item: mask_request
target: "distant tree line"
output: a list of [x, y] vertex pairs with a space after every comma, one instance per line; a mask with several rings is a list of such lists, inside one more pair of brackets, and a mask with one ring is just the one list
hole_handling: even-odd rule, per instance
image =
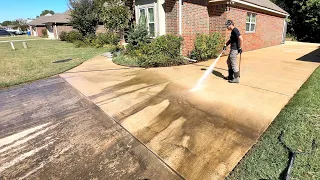
[[316, 43], [320, 43], [320, 21], [319, 23], [320, 17], [320, 0], [270, 0], [289, 13], [290, 15], [288, 19], [288, 33], [293, 36], [299, 41], [302, 41]]
[[0, 23], [1, 25], [6, 27], [8, 26], [12, 26], [13, 29], [18, 29], [19, 27], [22, 31], [26, 31], [27, 30], [29, 26], [27, 24], [27, 20], [20, 18], [19, 19], [12, 21], [4, 21], [1, 23]]

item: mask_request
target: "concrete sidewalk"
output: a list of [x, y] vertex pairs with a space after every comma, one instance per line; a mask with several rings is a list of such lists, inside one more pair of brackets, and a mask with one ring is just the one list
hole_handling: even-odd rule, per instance
[[27, 39], [25, 40], [16, 40], [4, 41], [0, 41], [0, 43], [4, 43], [13, 42], [23, 42], [30, 41], [41, 40], [43, 39]]
[[230, 84], [221, 78], [226, 74], [226, 57], [221, 58], [212, 76], [208, 78], [204, 86], [197, 92], [189, 92], [203, 73], [200, 68], [208, 67], [212, 61], [191, 65], [175, 67], [145, 69], [124, 67], [116, 65], [103, 57], [97, 57], [68, 72], [61, 75], [68, 82], [82, 93], [88, 97], [104, 111], [112, 117], [162, 159], [168, 165], [174, 169], [182, 176], [187, 179], [223, 179], [235, 166], [258, 139], [285, 105], [318, 66], [320, 61], [318, 56], [319, 44], [289, 42], [283, 45], [244, 53], [242, 59], [241, 84]]
[[100, 109], [61, 78], [56, 76], [28, 84], [0, 90], [0, 179], [92, 179], [182, 179], [178, 175], [169, 168], [130, 134], [108, 116]]

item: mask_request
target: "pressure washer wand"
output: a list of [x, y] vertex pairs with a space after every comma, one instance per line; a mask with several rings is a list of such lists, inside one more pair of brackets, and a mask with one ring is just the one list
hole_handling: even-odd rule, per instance
[[241, 70], [241, 57], [242, 53], [240, 53], [240, 57], [239, 66], [239, 76], [240, 78]]

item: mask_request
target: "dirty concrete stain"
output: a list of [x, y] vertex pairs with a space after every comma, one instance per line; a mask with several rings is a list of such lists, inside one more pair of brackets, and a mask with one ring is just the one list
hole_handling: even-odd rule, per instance
[[[147, 127], [151, 124], [150, 120], [151, 121], [159, 115], [162, 111], [168, 107], [169, 103], [169, 101], [168, 100], [164, 100], [163, 102], [154, 106], [149, 106], [144, 109], [144, 110], [137, 113], [133, 115], [128, 117], [122, 124], [126, 129], [133, 133], [135, 133], [139, 130], [145, 127]], [[144, 118], [144, 117], [145, 110], [150, 116], [153, 116], [150, 118]], [[137, 123], [136, 119], [139, 119], [139, 123]]]
[[22, 132], [17, 133], [13, 135], [3, 138], [0, 139], [0, 148], [5, 145], [9, 144], [20, 139], [21, 138], [22, 138], [28, 135], [33, 133], [38, 130], [41, 129], [46, 126], [50, 124], [51, 123], [45, 123], [47, 124], [40, 125], [26, 130]]
[[[306, 79], [318, 65], [313, 63], [294, 63], [303, 55], [283, 52], [295, 48], [305, 48], [308, 44], [297, 43], [284, 45], [247, 53], [243, 60], [245, 73], [242, 79], [242, 84], [233, 86], [221, 80], [210, 78], [204, 88], [196, 94], [190, 94], [186, 92], [193, 86], [201, 75], [200, 68], [192, 66], [160, 68], [142, 70], [138, 69], [115, 71], [111, 73], [103, 72], [73, 74], [77, 77], [90, 81], [80, 83], [63, 75], [70, 83], [94, 102], [99, 102], [99, 107], [114, 118], [151, 149], [180, 174], [188, 179], [223, 179], [233, 168], [251, 147], [259, 135], [265, 130], [282, 108]], [[111, 62], [106, 62], [96, 58], [79, 67], [78, 70], [88, 70], [106, 68], [121, 68]], [[86, 89], [90, 89], [93, 84], [95, 89], [94, 93], [88, 93]], [[225, 62], [220, 61], [219, 67], [226, 68]], [[303, 54], [309, 53], [313, 49], [303, 50]], [[155, 113], [148, 113], [154, 108], [158, 108]], [[271, 65], [275, 68], [270, 69], [264, 68]], [[161, 102], [169, 102], [164, 107]], [[210, 63], [199, 63], [207, 66]], [[293, 63], [282, 62], [287, 60]], [[286, 71], [289, 67], [291, 71]], [[257, 79], [257, 75], [262, 78]], [[232, 87], [236, 87], [237, 91]]]
[[[112, 86], [102, 89], [102, 92], [96, 94], [88, 97], [91, 99], [94, 99], [110, 93], [113, 92], [120, 91], [126, 88], [130, 88], [132, 86], [136, 86], [144, 84], [146, 84], [148, 88], [149, 87], [166, 82], [166, 79], [162, 76], [158, 75], [156, 79], [152, 76], [152, 72], [147, 70], [136, 70], [138, 71], [131, 72], [130, 71], [128, 76], [133, 77], [126, 81], [125, 82], [121, 82]], [[146, 87], [140, 87], [142, 88], [134, 89], [130, 91], [122, 92], [124, 93], [119, 95], [124, 95], [130, 93], [132, 93]]]
[[[234, 162], [233, 158], [240, 160], [247, 147], [252, 145], [256, 141], [260, 134], [259, 130], [245, 124], [246, 118], [250, 118], [245, 112], [230, 115], [230, 117], [224, 113], [224, 105], [219, 103], [211, 104], [200, 98], [195, 94], [173, 82], [171, 82], [158, 92], [148, 98], [129, 106], [122, 105], [128, 108], [112, 116], [117, 120], [130, 132], [134, 135], [162, 158], [181, 175], [188, 179], [210, 179], [212, 176], [221, 178], [233, 169], [234, 164], [228, 164], [229, 161]], [[162, 76], [157, 73], [150, 70], [151, 71], [136, 71], [136, 77], [116, 85], [105, 88], [102, 92], [90, 97], [94, 101], [99, 98], [106, 97], [110, 94], [120, 91], [119, 98], [128, 94], [135, 94], [141, 89], [133, 89], [129, 87], [145, 84], [146, 86], [141, 88], [149, 88], [167, 82], [166, 77]], [[244, 120], [242, 124], [238, 121], [233, 121], [234, 116]], [[152, 113], [151, 108], [158, 112]], [[123, 89], [130, 90], [124, 93]], [[241, 153], [235, 154], [240, 149]]]
[[[0, 130], [0, 179], [153, 179], [158, 178], [179, 179], [181, 178], [169, 169], [142, 145], [121, 127], [113, 121], [96, 106], [76, 91], [61, 78], [56, 77], [45, 80], [41, 80], [34, 83], [0, 91], [0, 104], [5, 106], [0, 106], [0, 127], [5, 128]], [[3, 112], [7, 115], [5, 117], [1, 116]], [[22, 104], [28, 104], [26, 107]], [[8, 112], [12, 109], [11, 114]]]

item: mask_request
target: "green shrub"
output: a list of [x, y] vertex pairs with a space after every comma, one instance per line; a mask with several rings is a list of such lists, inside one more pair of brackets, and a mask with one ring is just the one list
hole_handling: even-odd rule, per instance
[[107, 44], [102, 47], [104, 48], [108, 51], [112, 53], [116, 52], [122, 49], [122, 46], [118, 45]]
[[121, 54], [120, 55], [113, 58], [113, 62], [116, 64], [121, 65], [133, 67], [139, 67], [140, 65], [139, 66], [139, 61], [137, 57], [132, 57], [127, 55]]
[[86, 36], [85, 36], [84, 40], [83, 40], [86, 44], [91, 46], [96, 39], [98, 37], [94, 34], [90, 34]]
[[62, 31], [59, 36], [59, 39], [62, 41], [66, 41], [67, 39], [68, 33], [64, 31]]
[[[187, 64], [188, 62], [183, 59], [180, 55], [180, 51], [183, 39], [181, 37], [173, 35], [164, 35], [154, 39], [149, 43], [144, 42], [139, 44], [139, 46], [133, 47], [133, 46], [127, 49], [127, 60], [133, 59], [135, 64], [141, 67], [160, 67], [178, 65]], [[131, 45], [133, 44], [128, 44]]]
[[81, 40], [79, 41], [83, 40], [83, 38], [82, 34], [77, 31], [70, 31], [67, 36], [66, 41], [72, 43], [76, 41], [77, 40]]
[[156, 54], [152, 55], [147, 55], [149, 56], [144, 55], [139, 57], [138, 59], [138, 63], [140, 67], [146, 67], [144, 68], [153, 67], [165, 67], [179, 65], [183, 65], [189, 63], [185, 60], [184, 60], [182, 56], [174, 57], [176, 58], [171, 58], [163, 54]]
[[221, 49], [222, 45], [222, 39], [220, 34], [218, 33], [213, 33], [209, 35], [203, 34], [198, 34], [194, 43], [194, 48], [192, 51], [190, 55], [191, 58], [194, 59], [201, 61], [209, 59], [217, 56], [218, 51]]
[[182, 37], [173, 35], [171, 34], [167, 34], [169, 35], [165, 35], [158, 37], [151, 42], [149, 46], [148, 52], [145, 52], [151, 55], [155, 55], [160, 54], [167, 57], [171, 58], [175, 58], [180, 56], [180, 52], [183, 39]]
[[145, 17], [144, 19], [142, 15], [142, 18], [140, 18], [139, 24], [137, 24], [132, 28], [130, 30], [127, 36], [128, 36], [128, 38], [127, 42], [129, 43], [127, 49], [129, 50], [133, 50], [137, 49], [142, 45], [146, 43], [150, 42], [150, 38], [148, 34], [148, 31], [146, 26], [146, 22]]
[[42, 34], [42, 37], [47, 38], [48, 38], [48, 34], [47, 29], [43, 29], [41, 30]]
[[103, 47], [105, 45], [117, 45], [119, 42], [120, 38], [118, 34], [116, 33], [108, 32], [106, 33], [99, 33], [94, 41], [92, 41], [92, 45], [98, 48]]
[[87, 45], [84, 41], [80, 40], [76, 40], [72, 43], [74, 44], [76, 48], [82, 47], [86, 47]]

